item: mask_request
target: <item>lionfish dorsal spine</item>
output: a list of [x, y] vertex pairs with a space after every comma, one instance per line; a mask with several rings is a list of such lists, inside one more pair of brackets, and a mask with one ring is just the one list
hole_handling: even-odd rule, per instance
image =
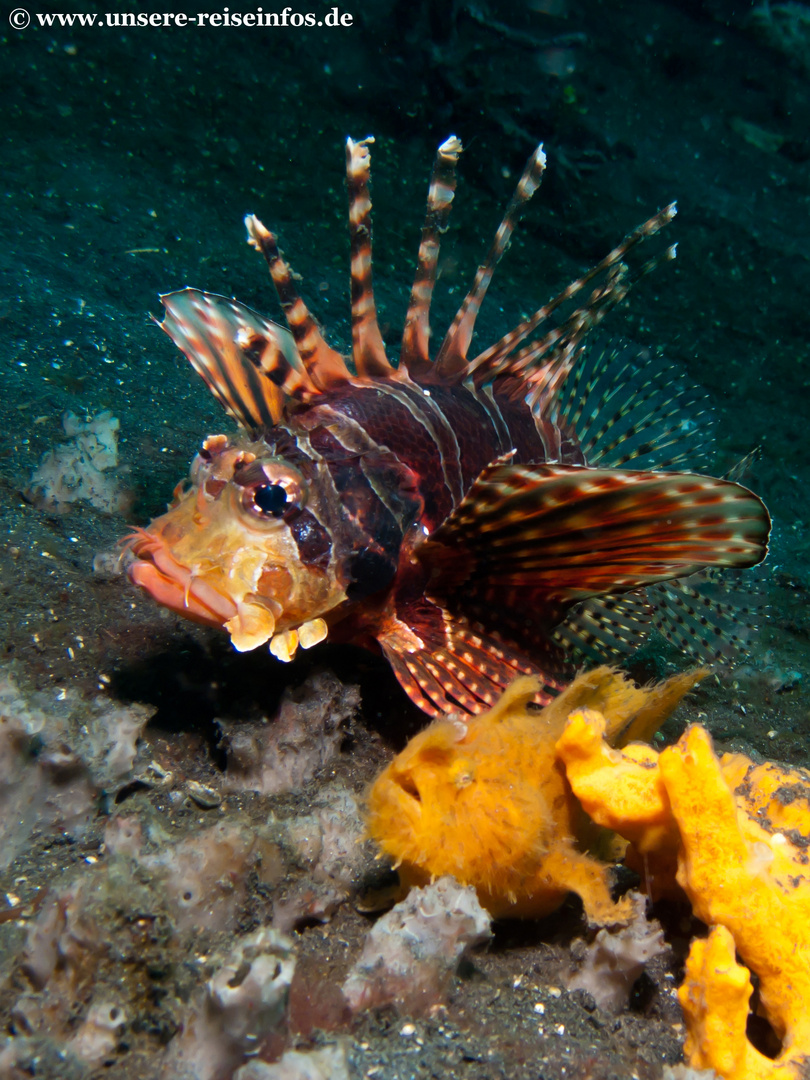
[[546, 165], [546, 157], [541, 143], [528, 161], [523, 173], [496, 233], [492, 246], [484, 263], [479, 267], [471, 288], [455, 317], [444, 339], [436, 359], [437, 373], [442, 376], [452, 377], [465, 369], [468, 350], [478, 312], [496, 268], [508, 245], [523, 209], [540, 185]]
[[372, 263], [371, 202], [369, 190], [370, 168], [369, 145], [374, 142], [373, 136], [357, 142], [348, 137], [346, 144], [346, 168], [349, 203], [349, 220], [351, 263], [351, 294], [352, 356], [358, 376], [368, 378], [389, 378], [396, 372], [388, 360], [378, 322], [372, 282]]
[[[554, 378], [558, 365], [566, 375], [582, 351], [584, 338], [598, 325], [610, 310], [622, 301], [637, 282], [664, 262], [674, 260], [678, 247], [674, 243], [630, 273], [621, 261], [610, 268], [605, 282], [594, 289], [587, 303], [562, 323], [561, 332], [553, 332], [549, 340], [555, 342], [550, 362], [540, 371], [534, 371], [538, 356], [546, 355], [550, 344], [545, 341], [527, 346], [515, 356], [518, 372], [529, 370], [528, 381], [534, 385], [526, 400], [533, 410], [540, 407], [549, 393], [557, 394], [564, 380]], [[643, 235], [641, 239], [656, 232], [674, 216], [676, 206], [672, 205], [644, 224], [653, 226], [650, 232]], [[549, 384], [549, 375], [554, 380], [553, 390]], [[641, 226], [637, 233], [646, 227]]]
[[315, 320], [295, 287], [291, 270], [280, 254], [275, 236], [253, 215], [247, 215], [245, 219], [250, 244], [262, 253], [267, 263], [282, 308], [306, 372], [319, 391], [324, 391], [351, 378], [351, 374], [340, 353], [328, 346]]
[[[559, 342], [564, 343], [560, 351], [560, 362], [570, 357], [589, 330], [617, 303], [626, 296], [628, 289], [642, 273], [647, 273], [664, 258], [674, 256], [674, 247], [648, 261], [630, 278], [622, 262], [633, 248], [668, 224], [676, 214], [676, 204], [672, 203], [634, 230], [604, 258], [583, 275], [572, 282], [554, 298], [469, 362], [468, 371], [476, 376], [476, 381], [492, 380], [502, 375], [518, 375], [537, 369]], [[606, 280], [593, 290], [588, 300], [559, 326], [550, 330], [542, 337], [518, 350], [519, 346], [557, 310], [602, 275], [606, 275]], [[545, 376], [545, 367], [542, 375], [538, 373], [533, 381], [541, 381]]]
[[456, 188], [456, 170], [459, 157], [463, 149], [461, 142], [454, 134], [438, 147], [429, 187], [425, 219], [422, 232], [415, 275], [403, 333], [399, 368], [415, 377], [430, 370], [429, 348], [430, 344], [430, 329], [429, 314], [436, 277], [441, 235], [446, 231]]

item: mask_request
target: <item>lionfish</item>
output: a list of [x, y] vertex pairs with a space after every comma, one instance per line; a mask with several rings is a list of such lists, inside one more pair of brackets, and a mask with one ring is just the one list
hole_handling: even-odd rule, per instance
[[265, 257], [286, 321], [285, 329], [234, 300], [188, 287], [162, 296], [165, 329], [242, 431], [207, 437], [167, 512], [130, 536], [130, 579], [162, 604], [194, 621], [225, 628], [240, 652], [265, 644], [283, 662], [323, 640], [353, 642], [384, 653], [408, 696], [426, 713], [482, 712], [518, 674], [541, 676], [544, 702], [570, 680], [574, 661], [626, 653], [654, 627], [703, 660], [734, 645], [739, 628], [733, 607], [704, 588], [707, 575], [757, 564], [765, 557], [770, 521], [761, 499], [735, 481], [679, 471], [686, 462], [707, 458], [711, 423], [700, 394], [679, 372], [628, 348], [585, 351], [584, 339], [641, 276], [675, 255], [674, 246], [632, 268], [626, 258], [672, 219], [676, 206], [669, 205], [627, 236], [604, 259], [499, 340], [469, 357], [477, 313], [523, 208], [540, 184], [546, 161], [541, 145], [529, 159], [483, 264], [433, 358], [429, 314], [442, 235], [453, 203], [461, 142], [453, 136], [438, 147], [398, 364], [389, 361], [379, 327], [372, 286], [369, 140], [347, 142], [351, 276], [352, 357], [330, 347], [295, 286], [296, 277], [279, 252], [276, 237], [253, 215], [246, 218], [249, 243]]

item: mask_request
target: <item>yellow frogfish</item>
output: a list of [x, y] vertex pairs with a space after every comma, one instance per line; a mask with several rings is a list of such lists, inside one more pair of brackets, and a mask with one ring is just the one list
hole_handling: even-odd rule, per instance
[[611, 900], [609, 867], [585, 850], [596, 834], [574, 796], [554, 747], [571, 712], [584, 706], [607, 715], [609, 736], [615, 746], [650, 737], [703, 672], [685, 672], [649, 688], [638, 688], [619, 672], [603, 666], [581, 675], [550, 704], [539, 710], [532, 706], [538, 682], [529, 676], [516, 680], [489, 712], [469, 720], [441, 718], [416, 735], [375, 781], [368, 796], [368, 832], [396, 866], [405, 889], [448, 874], [476, 889], [481, 903], [496, 917], [543, 917], [556, 909], [570, 891], [580, 895], [587, 918], [594, 924], [620, 923], [632, 916], [629, 902]]

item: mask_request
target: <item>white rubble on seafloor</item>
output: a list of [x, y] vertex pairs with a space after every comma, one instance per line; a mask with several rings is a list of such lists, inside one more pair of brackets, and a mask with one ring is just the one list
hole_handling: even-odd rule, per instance
[[225, 734], [227, 766], [222, 785], [223, 791], [254, 791], [267, 795], [298, 791], [336, 758], [345, 735], [345, 727], [359, 708], [360, 698], [358, 687], [342, 684], [331, 672], [321, 672], [310, 676], [300, 687], [285, 692], [274, 720], [258, 723], [240, 722], [236, 724], [220, 722]]
[[303, 920], [326, 921], [373, 869], [376, 861], [374, 847], [368, 839], [360, 804], [354, 794], [341, 784], [325, 786], [315, 798], [310, 813], [277, 822], [284, 845], [300, 867], [309, 872], [306, 881], [291, 889], [284, 898], [275, 903], [273, 925], [284, 932], [290, 932]]
[[582, 947], [580, 942], [581, 967], [568, 979], [568, 990], [582, 989], [590, 993], [599, 1008], [607, 1012], [619, 1013], [627, 1006], [632, 988], [648, 962], [666, 950], [663, 930], [658, 920], [646, 918], [646, 898], [636, 891], [630, 894], [633, 900], [633, 918], [631, 923], [616, 930], [600, 929], [592, 942]]
[[341, 1040], [334, 1044], [307, 1051], [287, 1050], [277, 1062], [271, 1064], [255, 1059], [243, 1066], [234, 1073], [233, 1080], [349, 1080], [349, 1074], [345, 1040]]
[[227, 1075], [244, 1062], [246, 1056], [257, 1049], [265, 1038], [284, 1025], [289, 989], [295, 966], [292, 940], [272, 928], [262, 928], [237, 941], [231, 952], [195, 999], [182, 1023], [182, 1029], [172, 1042], [165, 1055], [159, 1073], [161, 1080], [208, 1080]]
[[[273, 857], [277, 851], [261, 830], [234, 822], [220, 822], [195, 833], [152, 854], [136, 854], [136, 864], [148, 873], [165, 894], [176, 930], [207, 928], [222, 930], [233, 929], [245, 894], [249, 871], [258, 866], [263, 857]], [[265, 883], [272, 883], [265, 874]]]
[[83, 422], [71, 411], [63, 415], [62, 424], [69, 441], [56, 446], [45, 454], [39, 466], [32, 475], [25, 495], [35, 505], [50, 512], [65, 513], [73, 502], [83, 500], [106, 513], [124, 512], [130, 499], [121, 487], [119, 479], [112, 471], [118, 466], [118, 432], [120, 424], [110, 411], [104, 411]]
[[93, 1066], [101, 1066], [114, 1060], [115, 1052], [127, 1022], [126, 1013], [114, 1002], [105, 1000], [91, 1006], [84, 1021], [75, 1036], [69, 1040], [66, 1046], [67, 1051]]
[[138, 740], [153, 711], [142, 705], [119, 706], [101, 698], [88, 703], [77, 693], [60, 689], [56, 697], [43, 692], [25, 693], [19, 688], [11, 666], [0, 667], [0, 868], [4, 868], [23, 850], [35, 828], [40, 834], [57, 833], [80, 838], [95, 812], [98, 793], [118, 788], [131, 776], [138, 757]]
[[461, 886], [453, 877], [443, 876], [429, 886], [412, 889], [406, 898], [378, 920], [367, 936], [360, 956], [343, 985], [343, 993], [354, 1013], [391, 1004], [404, 1012], [421, 1012], [440, 1001], [446, 986], [467, 951], [491, 939], [491, 917], [481, 905], [474, 888]]

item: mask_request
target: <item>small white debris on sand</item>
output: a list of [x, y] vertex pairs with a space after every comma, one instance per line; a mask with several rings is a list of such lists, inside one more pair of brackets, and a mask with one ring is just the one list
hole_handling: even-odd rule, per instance
[[101, 1066], [114, 1060], [115, 1051], [126, 1024], [127, 1019], [123, 1009], [114, 1002], [105, 1001], [91, 1006], [85, 1020], [74, 1037], [66, 1045], [66, 1049], [93, 1066]]
[[354, 1012], [393, 1004], [403, 1012], [413, 1014], [423, 1012], [440, 1001], [447, 985], [466, 951], [489, 940], [491, 917], [480, 905], [474, 888], [460, 886], [454, 878], [445, 875], [429, 886], [414, 889], [388, 913], [380, 918], [368, 935], [361, 955], [343, 986], [343, 993]]
[[104, 411], [83, 423], [73, 412], [66, 412], [61, 422], [70, 441], [61, 444], [45, 454], [40, 465], [33, 474], [25, 494], [30, 501], [42, 509], [64, 514], [75, 501], [83, 500], [108, 514], [123, 512], [129, 504], [129, 498], [122, 489], [118, 478], [111, 472], [118, 466], [118, 432], [120, 424], [110, 411]]

